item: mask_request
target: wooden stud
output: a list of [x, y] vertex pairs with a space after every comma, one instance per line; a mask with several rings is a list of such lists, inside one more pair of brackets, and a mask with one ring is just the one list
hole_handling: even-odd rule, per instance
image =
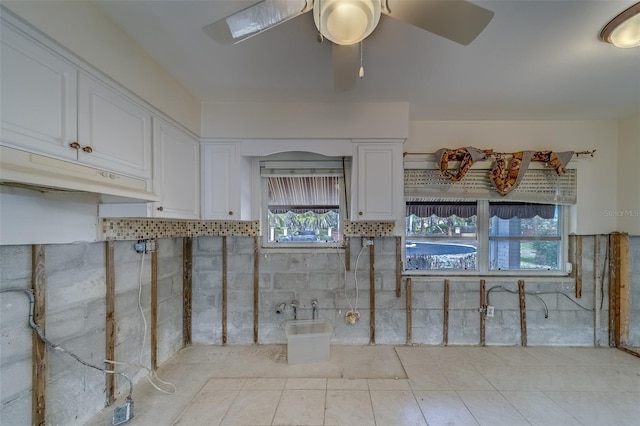
[[[114, 250], [114, 240], [106, 241], [105, 253], [106, 253], [105, 265], [106, 283], [105, 306], [106, 313], [105, 316], [106, 321], [105, 328], [105, 358], [109, 360], [115, 360], [115, 345], [116, 341], [115, 314], [115, 273]], [[106, 400], [106, 405], [109, 406], [113, 404], [115, 400], [115, 379], [113, 374], [105, 374]], [[113, 365], [105, 362], [105, 369], [109, 370], [113, 370]]]
[[[40, 338], [34, 329], [32, 335], [32, 424], [40, 426], [46, 424], [46, 391], [47, 369], [47, 356], [46, 345]], [[45, 295], [46, 287], [45, 258], [44, 245], [37, 244], [32, 246], [32, 274], [31, 285], [34, 298], [33, 315], [33, 320], [40, 328], [44, 333], [45, 329]]]
[[485, 347], [486, 343], [486, 310], [487, 306], [486, 303], [485, 280], [481, 278], [480, 283], [480, 345]]
[[445, 278], [444, 283], [444, 288], [443, 311], [443, 345], [446, 346], [448, 345], [448, 333], [449, 311], [449, 280]]
[[629, 336], [630, 304], [630, 284], [629, 235], [624, 233], [615, 232], [610, 235], [610, 259], [609, 282], [609, 290], [610, 310], [609, 314], [610, 336], [610, 345], [618, 347], [627, 345]]
[[151, 253], [151, 284], [150, 307], [150, 336], [151, 370], [157, 370], [157, 350], [158, 344], [157, 340], [158, 316], [158, 257], [157, 250], [153, 250]]
[[[369, 255], [370, 261], [369, 270], [370, 292], [370, 344], [375, 344], [375, 247], [373, 244], [369, 246]], [[371, 238], [372, 243], [373, 242], [374, 238]]]
[[568, 275], [575, 278], [576, 274], [576, 261], [575, 242], [576, 236], [575, 234], [572, 234], [568, 235], [568, 254], [571, 264], [572, 262], [573, 267], [571, 273]]
[[402, 240], [400, 236], [396, 236], [395, 240], [396, 252], [396, 263], [395, 267], [396, 279], [396, 298], [401, 298], [401, 288], [402, 280], [401, 276], [402, 268], [402, 249], [401, 244]]
[[575, 243], [576, 245], [575, 279], [576, 277], [575, 286], [575, 298], [582, 298], [582, 254], [583, 248], [582, 235], [577, 235]]
[[254, 296], [253, 305], [253, 342], [257, 344], [259, 339], [259, 253], [260, 255], [259, 246], [259, 237], [254, 235], [254, 266], [253, 289]]
[[227, 342], [227, 313], [228, 305], [227, 307], [228, 298], [227, 273], [228, 263], [227, 236], [222, 236], [222, 303], [222, 343], [224, 346]]
[[406, 292], [405, 290], [406, 296], [406, 343], [411, 345], [412, 339], [412, 280], [410, 276], [406, 280]]
[[345, 267], [346, 271], [350, 271], [351, 255], [351, 238], [349, 237], [345, 237]]
[[520, 314], [521, 336], [521, 346], [526, 348], [527, 344], [527, 338], [526, 315], [525, 284], [524, 280], [519, 280], [518, 283], [519, 298], [520, 306]]
[[185, 237], [183, 240], [183, 347], [191, 345], [192, 341], [192, 267], [193, 241], [191, 237]]

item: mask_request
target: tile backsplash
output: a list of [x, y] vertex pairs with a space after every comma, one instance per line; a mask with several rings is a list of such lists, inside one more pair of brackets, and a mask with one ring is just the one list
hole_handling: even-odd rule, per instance
[[[242, 236], [251, 237], [260, 235], [260, 221], [205, 221], [170, 219], [140, 218], [101, 218], [101, 224], [98, 237], [99, 240], [129, 240], [205, 236]], [[356, 237], [360, 236], [373, 237], [393, 236], [394, 222], [390, 221], [373, 222], [369, 221], [362, 221], [358, 222], [344, 222], [344, 233], [345, 237]]]

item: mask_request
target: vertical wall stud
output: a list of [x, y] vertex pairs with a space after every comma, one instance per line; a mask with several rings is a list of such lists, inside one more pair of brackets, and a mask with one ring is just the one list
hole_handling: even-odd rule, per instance
[[575, 270], [576, 268], [575, 277], [576, 278], [575, 285], [575, 298], [581, 298], [582, 296], [582, 256], [583, 246], [582, 235], [576, 235], [575, 246], [576, 244], [576, 255]]
[[406, 296], [406, 343], [411, 345], [412, 341], [412, 280], [410, 276], [406, 280], [406, 292], [405, 290]]
[[486, 302], [485, 281], [486, 280], [482, 279], [480, 281], [480, 345], [485, 347], [486, 343], [486, 310], [487, 306]]
[[191, 345], [192, 341], [192, 265], [193, 241], [191, 237], [185, 237], [183, 240], [183, 347]]
[[150, 342], [151, 370], [157, 370], [157, 348], [158, 344], [157, 339], [158, 317], [158, 257], [157, 250], [153, 250], [151, 253], [151, 284], [150, 307]]
[[446, 346], [448, 345], [448, 333], [449, 311], [449, 280], [445, 278], [444, 282], [444, 286], [443, 309], [443, 345]]
[[253, 339], [254, 343], [258, 344], [259, 328], [259, 237], [254, 235], [254, 264], [253, 287], [253, 293], [254, 298], [253, 303]]
[[[369, 246], [369, 254], [370, 262], [369, 269], [370, 291], [370, 344], [375, 344], [375, 247], [373, 244]], [[371, 238], [372, 242], [375, 239]]]
[[227, 307], [228, 296], [227, 292], [228, 288], [227, 284], [228, 253], [227, 248], [227, 236], [222, 236], [222, 303], [222, 343], [224, 346], [227, 342]]
[[345, 263], [346, 271], [350, 271], [351, 257], [351, 238], [349, 237], [345, 237]]
[[519, 298], [520, 306], [520, 314], [521, 336], [521, 346], [526, 348], [527, 344], [527, 334], [526, 317], [525, 284], [524, 280], [519, 280], [518, 283]]
[[396, 257], [396, 263], [395, 267], [396, 279], [396, 298], [401, 298], [401, 288], [402, 280], [401, 276], [402, 270], [402, 248], [401, 246], [402, 238], [398, 236], [395, 237]]
[[618, 347], [627, 345], [629, 336], [630, 302], [630, 286], [629, 279], [630, 275], [629, 254], [629, 235], [624, 233], [615, 232], [610, 235], [610, 258], [609, 281], [610, 318], [609, 322], [610, 326], [610, 345]]
[[[106, 313], [105, 317], [106, 321], [105, 328], [105, 358], [109, 360], [115, 360], [115, 342], [116, 338], [115, 333], [115, 276], [114, 251], [114, 240], [106, 241], [105, 253], [106, 255], [105, 264], [106, 284], [105, 305]], [[115, 379], [113, 374], [105, 374], [106, 385], [106, 406], [112, 405], [115, 400]], [[114, 365], [105, 363], [105, 368], [111, 370]]]
[[[32, 424], [40, 426], [45, 425], [46, 419], [46, 392], [47, 358], [46, 345], [39, 337], [36, 331], [33, 329], [32, 338]], [[34, 297], [33, 320], [41, 329], [44, 333], [45, 327], [45, 297], [46, 285], [44, 245], [37, 244], [32, 246], [32, 277], [31, 284]]]

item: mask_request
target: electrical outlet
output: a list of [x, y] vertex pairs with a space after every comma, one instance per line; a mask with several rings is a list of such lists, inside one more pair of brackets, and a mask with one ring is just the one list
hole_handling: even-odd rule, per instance
[[148, 253], [152, 252], [156, 250], [156, 245], [155, 240], [151, 239], [147, 239], [145, 240], [139, 240], [134, 244], [134, 248], [137, 253]]
[[146, 241], [148, 240], [139, 240], [134, 244], [134, 248], [137, 253], [142, 253], [146, 252]]
[[494, 317], [494, 306], [487, 306], [486, 309], [486, 316], [491, 318]]
[[133, 400], [127, 399], [124, 405], [117, 407], [114, 411], [112, 422], [112, 426], [117, 426], [127, 422], [134, 417], [134, 413], [133, 408], [134, 410]]
[[362, 247], [366, 247], [373, 246], [374, 244], [373, 240], [364, 238], [362, 240]]

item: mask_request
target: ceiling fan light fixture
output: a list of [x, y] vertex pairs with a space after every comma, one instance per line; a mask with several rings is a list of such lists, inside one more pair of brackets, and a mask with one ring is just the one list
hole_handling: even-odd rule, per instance
[[381, 4], [380, 0], [316, 0], [314, 7], [314, 19], [316, 26], [322, 35], [334, 43], [342, 45], [350, 45], [355, 44], [361, 41], [371, 34], [376, 27], [379, 21], [381, 13]]
[[621, 48], [630, 48], [640, 46], [640, 3], [636, 3], [611, 20], [602, 30], [600, 34], [600, 39]]

